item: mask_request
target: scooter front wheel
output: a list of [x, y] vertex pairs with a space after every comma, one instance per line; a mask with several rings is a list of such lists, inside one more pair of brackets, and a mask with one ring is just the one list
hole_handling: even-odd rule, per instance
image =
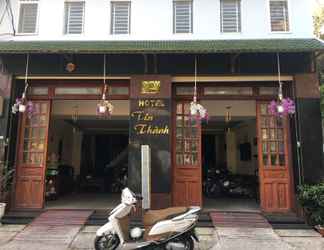
[[106, 235], [98, 236], [96, 237], [94, 242], [95, 250], [115, 250], [118, 246], [120, 242], [119, 243], [119, 239], [117, 235], [109, 234], [110, 235]]
[[[194, 242], [192, 238], [190, 237], [186, 238], [179, 239], [173, 242], [177, 243], [181, 243], [182, 244], [181, 248], [178, 249], [191, 250], [194, 250]], [[173, 246], [167, 245], [163, 247], [165, 248], [163, 249], [168, 250], [175, 249], [171, 247]], [[161, 248], [156, 248], [159, 249]], [[172, 245], [172, 242], [171, 243]], [[177, 249], [179, 248], [176, 248]]]
[[185, 249], [188, 250], [194, 250], [194, 242], [192, 238], [190, 237], [191, 238], [187, 238], [183, 240], [182, 239], [182, 243], [185, 245]]

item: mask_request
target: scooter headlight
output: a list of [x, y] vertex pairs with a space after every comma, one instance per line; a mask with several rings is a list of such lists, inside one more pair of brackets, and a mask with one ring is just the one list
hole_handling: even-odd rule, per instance
[[130, 237], [134, 240], [139, 239], [141, 238], [143, 234], [143, 230], [141, 228], [137, 227], [130, 230]]

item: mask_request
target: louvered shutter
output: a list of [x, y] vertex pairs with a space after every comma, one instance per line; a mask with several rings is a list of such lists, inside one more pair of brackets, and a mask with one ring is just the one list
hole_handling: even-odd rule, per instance
[[270, 7], [271, 27], [271, 31], [276, 32], [282, 32], [289, 31], [289, 25], [288, 8], [288, 4], [286, 0], [271, 0], [270, 3]]
[[174, 33], [191, 33], [192, 31], [192, 1], [175, 1], [174, 4]]
[[228, 32], [241, 32], [241, 4], [240, 0], [221, 0], [221, 32], [227, 33]]
[[18, 33], [36, 33], [37, 16], [38, 8], [38, 3], [21, 3], [20, 5], [19, 24], [18, 29]]
[[130, 3], [128, 2], [114, 2], [113, 4], [112, 2], [111, 15], [112, 20], [111, 23], [111, 33], [114, 34], [129, 34], [130, 32]]
[[84, 2], [66, 2], [65, 5], [65, 33], [68, 34], [80, 34], [83, 32], [84, 6]]

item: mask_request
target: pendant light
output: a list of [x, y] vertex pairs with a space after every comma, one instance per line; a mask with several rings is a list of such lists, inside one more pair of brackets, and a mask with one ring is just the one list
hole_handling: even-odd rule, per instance
[[103, 116], [109, 116], [112, 114], [113, 110], [114, 107], [113, 107], [112, 103], [107, 100], [106, 99], [106, 93], [108, 89], [108, 86], [106, 82], [106, 56], [104, 53], [103, 60], [103, 91], [101, 100], [97, 105], [97, 114]]
[[195, 118], [199, 120], [206, 119], [207, 121], [208, 117], [208, 114], [206, 108], [205, 108], [200, 104], [198, 103], [197, 98], [197, 56], [195, 56], [194, 67], [194, 91], [193, 100], [190, 104], [190, 115]]
[[31, 118], [34, 112], [34, 106], [32, 102], [27, 100], [27, 93], [29, 85], [28, 81], [29, 63], [29, 54], [27, 54], [26, 57], [25, 77], [24, 81], [25, 87], [24, 85], [24, 90], [21, 97], [16, 99], [16, 102], [13, 104], [12, 109], [12, 113], [15, 114], [19, 112], [22, 113], [26, 112], [28, 117]]
[[280, 57], [279, 53], [277, 53], [277, 57], [278, 77], [278, 82], [279, 86], [278, 91], [278, 95], [277, 100], [272, 100], [268, 106], [268, 110], [270, 114], [276, 116], [281, 117], [294, 114], [295, 112], [295, 104], [293, 100], [289, 98], [288, 97], [284, 98], [283, 91], [283, 84], [281, 80], [281, 72]]

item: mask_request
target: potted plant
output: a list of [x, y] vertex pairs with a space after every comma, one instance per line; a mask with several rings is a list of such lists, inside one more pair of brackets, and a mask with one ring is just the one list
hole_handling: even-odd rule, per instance
[[0, 174], [0, 223], [1, 225], [2, 218], [4, 215], [7, 204], [9, 193], [10, 188], [11, 186], [13, 175], [14, 170], [9, 170], [5, 168], [2, 168], [2, 170]]
[[323, 236], [324, 236], [324, 183], [319, 183], [321, 184], [309, 185], [303, 185], [299, 186], [298, 200], [303, 208], [306, 216], [307, 222], [311, 225], [313, 225], [318, 232]]

